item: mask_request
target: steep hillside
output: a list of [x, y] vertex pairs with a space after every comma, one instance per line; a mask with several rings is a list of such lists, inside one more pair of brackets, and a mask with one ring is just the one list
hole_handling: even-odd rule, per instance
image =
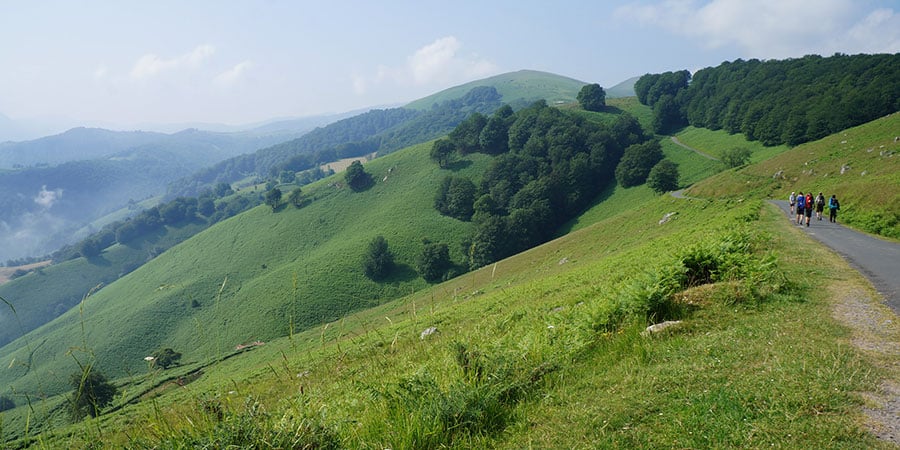
[[409, 103], [404, 107], [412, 109], [426, 110], [447, 101], [458, 99], [475, 87], [488, 86], [493, 87], [502, 95], [502, 103], [524, 105], [543, 98], [550, 104], [566, 103], [573, 102], [582, 86], [587, 83], [550, 73], [528, 70], [520, 71], [507, 73], [471, 82], [442, 91], [432, 95]]
[[[341, 184], [340, 178], [324, 180], [305, 189], [312, 203], [300, 210], [290, 206], [274, 213], [266, 205], [220, 223], [167, 252], [88, 298], [81, 310], [74, 309], [56, 321], [3, 348], [0, 358], [33, 361], [27, 369], [0, 372], [4, 384], [20, 392], [57, 393], [67, 389], [66, 375], [48, 378], [47, 373], [67, 374], [73, 362], [60, 356], [79, 339], [82, 323], [101, 365], [112, 375], [121, 376], [145, 365], [141, 358], [161, 346], [174, 347], [185, 354], [185, 360], [200, 361], [216, 357], [240, 344], [258, 339], [266, 340], [317, 324], [425, 286], [413, 268], [423, 237], [448, 243], [455, 260], [462, 261], [459, 244], [472, 225], [439, 215], [432, 207], [433, 197], [442, 177], [441, 170], [427, 158], [427, 144], [417, 149], [375, 160], [366, 167], [378, 181], [370, 190], [356, 194]], [[376, 234], [385, 236], [401, 267], [387, 283], [376, 283], [365, 278], [360, 267], [364, 247]], [[458, 173], [480, 173], [489, 158], [474, 155], [472, 165]], [[29, 358], [27, 342], [44, 342]]]

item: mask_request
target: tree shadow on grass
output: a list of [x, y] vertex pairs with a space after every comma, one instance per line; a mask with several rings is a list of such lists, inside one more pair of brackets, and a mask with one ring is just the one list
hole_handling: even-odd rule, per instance
[[382, 282], [389, 283], [395, 283], [410, 282], [419, 277], [418, 273], [412, 266], [405, 264], [395, 263], [395, 265], [389, 276], [382, 280]]
[[448, 170], [455, 172], [462, 170], [471, 166], [474, 163], [470, 160], [458, 160], [448, 164], [444, 167]]

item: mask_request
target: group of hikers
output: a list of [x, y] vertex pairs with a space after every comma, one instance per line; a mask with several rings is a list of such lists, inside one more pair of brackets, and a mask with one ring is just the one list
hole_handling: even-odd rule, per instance
[[[826, 199], [821, 191], [815, 198], [810, 191], [805, 196], [803, 192], [796, 193], [792, 192], [789, 197], [789, 202], [791, 210], [791, 214], [796, 216], [796, 222], [799, 226], [803, 224], [804, 216], [806, 225], [809, 228], [813, 210], [814, 208], [817, 220], [822, 220], [822, 214], [826, 205]], [[837, 213], [840, 208], [839, 200], [833, 194], [827, 201], [827, 205], [829, 209], [829, 221], [836, 224]]]

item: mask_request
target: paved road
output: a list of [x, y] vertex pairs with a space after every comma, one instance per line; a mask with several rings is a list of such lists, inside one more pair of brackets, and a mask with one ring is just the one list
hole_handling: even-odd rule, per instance
[[691, 147], [679, 141], [676, 136], [671, 136], [670, 138], [673, 143], [684, 148], [694, 152], [708, 159], [719, 161], [719, 159], [715, 157], [697, 149]]
[[[870, 280], [878, 291], [883, 295], [887, 304], [895, 313], [900, 314], [900, 244], [875, 238], [848, 228], [842, 225], [828, 222], [827, 208], [822, 221], [816, 221], [814, 213], [809, 227], [801, 226], [807, 233], [834, 250]], [[790, 215], [788, 202], [781, 200], [770, 200], [770, 202], [778, 206], [784, 211], [786, 216]], [[795, 217], [790, 217], [793, 225]]]

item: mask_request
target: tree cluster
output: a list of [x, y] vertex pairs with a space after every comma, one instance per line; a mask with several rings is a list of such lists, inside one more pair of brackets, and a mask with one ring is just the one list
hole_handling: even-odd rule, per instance
[[476, 227], [468, 245], [470, 267], [476, 268], [531, 247], [549, 239], [556, 228], [582, 210], [604, 188], [612, 182], [616, 166], [626, 148], [646, 141], [645, 134], [634, 117], [624, 114], [609, 126], [587, 121], [580, 117], [547, 106], [543, 100], [515, 113], [508, 107], [499, 109], [490, 118], [474, 113], [453, 130], [445, 141], [437, 141], [434, 146], [448, 146], [456, 156], [478, 151], [495, 156], [476, 190], [473, 183], [457, 177], [448, 177], [441, 185], [435, 199], [435, 207], [444, 214], [465, 220], [470, 216]]
[[900, 110], [900, 54], [852, 55], [836, 54], [830, 57], [811, 55], [795, 59], [762, 61], [754, 59], [726, 62], [716, 67], [699, 70], [690, 79], [690, 84], [664, 82], [673, 76], [665, 74], [643, 76], [634, 86], [639, 101], [654, 108], [654, 123], [665, 129], [684, 124], [716, 130], [723, 129], [731, 133], [742, 133], [750, 140], [757, 140], [767, 146], [783, 144], [794, 145], [820, 138]]

